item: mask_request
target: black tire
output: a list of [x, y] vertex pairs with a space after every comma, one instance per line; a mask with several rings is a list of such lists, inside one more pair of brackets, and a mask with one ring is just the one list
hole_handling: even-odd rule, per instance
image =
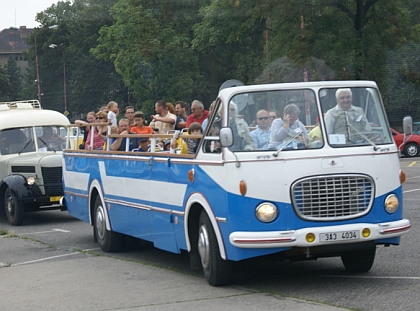
[[24, 205], [21, 203], [19, 203], [16, 197], [13, 193], [10, 188], [6, 188], [6, 190], [4, 194], [4, 203], [5, 213], [8, 221], [11, 225], [15, 226], [19, 226], [23, 223], [24, 217]]
[[232, 273], [232, 263], [229, 261], [221, 258], [217, 240], [214, 229], [206, 212], [202, 210], [199, 220], [198, 241], [198, 250], [204, 275], [209, 284], [213, 286], [219, 286], [228, 284], [230, 282]]
[[375, 258], [376, 248], [372, 248], [368, 249], [344, 252], [340, 255], [345, 268], [349, 272], [355, 273], [362, 272], [368, 272], [371, 268], [373, 264]]
[[122, 235], [120, 234], [106, 229], [106, 219], [107, 215], [105, 209], [106, 207], [102, 205], [102, 203], [99, 197], [97, 197], [95, 202], [94, 213], [94, 220], [93, 218], [94, 226], [94, 237], [104, 252], [114, 252], [120, 250], [122, 242]]
[[418, 145], [415, 143], [408, 143], [404, 148], [404, 152], [405, 156], [410, 157], [415, 157], [419, 155], [419, 145]]

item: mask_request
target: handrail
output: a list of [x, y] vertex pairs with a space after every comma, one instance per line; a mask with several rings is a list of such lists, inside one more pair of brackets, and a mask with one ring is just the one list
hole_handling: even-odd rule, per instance
[[[173, 139], [175, 134], [110, 134], [111, 126], [109, 123], [107, 126], [108, 128], [106, 151], [110, 151], [111, 146], [110, 142], [110, 138], [147, 138], [151, 139], [151, 146], [156, 146], [156, 139]], [[89, 126], [91, 127], [96, 126], [102, 126], [105, 124], [102, 122], [100, 123], [92, 123], [74, 124], [70, 124], [66, 126], [69, 128], [77, 127], [77, 128]], [[198, 135], [196, 134], [192, 135], [188, 134], [181, 134], [177, 137], [184, 139], [189, 138], [194, 139], [198, 139], [204, 136], [200, 134]], [[128, 150], [129, 140], [127, 139], [126, 142], [126, 150]], [[70, 146], [69, 141], [69, 134], [66, 146]], [[91, 135], [91, 145], [93, 145], [93, 135]], [[79, 131], [77, 131], [76, 137], [79, 137]]]

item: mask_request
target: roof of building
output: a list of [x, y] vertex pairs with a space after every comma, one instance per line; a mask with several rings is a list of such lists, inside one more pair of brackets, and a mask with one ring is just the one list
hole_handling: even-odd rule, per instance
[[28, 50], [30, 46], [26, 41], [28, 36], [33, 32], [34, 28], [26, 28], [26, 26], [20, 26], [20, 28], [15, 28], [3, 29], [0, 33], [0, 53], [20, 53], [25, 50]]

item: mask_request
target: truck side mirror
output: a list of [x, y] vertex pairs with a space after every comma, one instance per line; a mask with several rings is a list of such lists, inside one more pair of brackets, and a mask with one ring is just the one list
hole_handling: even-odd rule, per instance
[[222, 147], [229, 147], [233, 145], [233, 133], [231, 128], [229, 127], [225, 127], [220, 129], [219, 136], [220, 142]]
[[404, 134], [409, 135], [411, 135], [413, 130], [413, 124], [412, 117], [410, 116], [405, 116], [403, 120], [403, 130]]

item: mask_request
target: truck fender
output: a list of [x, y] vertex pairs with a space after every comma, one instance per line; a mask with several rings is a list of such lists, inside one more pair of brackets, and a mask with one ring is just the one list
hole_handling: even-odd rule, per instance
[[223, 240], [222, 235], [215, 216], [212, 209], [207, 200], [201, 193], [192, 193], [187, 200], [185, 206], [186, 206], [185, 210], [184, 229], [187, 247], [188, 251], [191, 252], [191, 245], [188, 232], [188, 219], [190, 212], [191, 207], [196, 203], [202, 206], [202, 207], [206, 212], [213, 226], [218, 243], [220, 254], [222, 259], [226, 260], [227, 258]]
[[[94, 211], [93, 210], [95, 202], [94, 193], [96, 192], [100, 199], [104, 207], [106, 207], [104, 197], [103, 191], [101, 186], [98, 180], [97, 179], [93, 179], [90, 184], [89, 191], [89, 195], [88, 199], [89, 205], [89, 222], [92, 226], [93, 224], [93, 215]], [[108, 210], [109, 209], [105, 208], [104, 210], [106, 214], [106, 228], [108, 231], [112, 231], [109, 219]]]
[[[5, 185], [7, 185], [19, 201], [22, 199], [34, 198], [35, 200], [35, 196], [31, 187], [26, 184], [26, 178], [21, 175], [16, 174], [12, 175], [9, 175], [4, 178], [2, 182], [2, 191], [6, 190], [5, 189]], [[36, 185], [32, 186], [33, 187]]]

